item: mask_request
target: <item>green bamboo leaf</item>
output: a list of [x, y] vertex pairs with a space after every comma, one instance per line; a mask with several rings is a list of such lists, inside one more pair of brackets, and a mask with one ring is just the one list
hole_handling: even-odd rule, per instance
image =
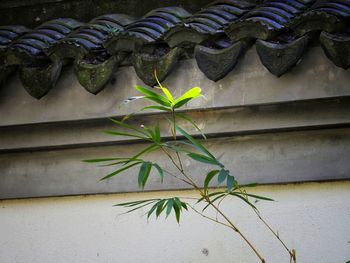
[[164, 175], [163, 169], [157, 164], [155, 163], [153, 163], [153, 165], [157, 170], [160, 176], [161, 180], [162, 184], [163, 183]]
[[84, 162], [89, 163], [93, 163], [104, 162], [113, 161], [120, 160], [124, 160], [127, 158], [101, 158], [99, 159], [93, 159], [81, 160]]
[[210, 182], [215, 175], [219, 173], [219, 170], [213, 170], [209, 172], [206, 177], [204, 183], [204, 190], [206, 193]]
[[218, 182], [221, 183], [225, 181], [229, 175], [228, 171], [224, 169], [221, 169], [218, 176]]
[[177, 222], [179, 223], [180, 222], [181, 206], [179, 207], [177, 203], [175, 201], [173, 205], [173, 206], [175, 213]]
[[156, 209], [158, 206], [158, 204], [163, 200], [159, 200], [156, 204], [154, 204], [147, 214], [147, 218], [149, 218]]
[[[221, 194], [226, 194], [226, 192], [214, 192], [206, 195], [207, 197], [211, 197]], [[200, 197], [202, 198], [198, 199], [196, 203], [200, 203], [201, 201], [205, 200], [205, 197]]]
[[192, 152], [190, 153], [188, 153], [187, 156], [188, 156], [194, 160], [204, 163], [209, 164], [215, 165], [219, 165], [219, 163], [214, 159], [210, 159], [212, 158], [203, 155]]
[[146, 183], [149, 176], [151, 170], [152, 164], [151, 162], [143, 162], [140, 168], [138, 177], [138, 181], [139, 187], [143, 189]]
[[171, 211], [173, 207], [174, 201], [172, 198], [167, 201], [166, 218], [167, 217], [168, 217], [171, 212]]
[[175, 104], [173, 104], [173, 107], [176, 109], [181, 107], [187, 103], [188, 102], [192, 100], [194, 98], [187, 98], [185, 99], [184, 99]]
[[145, 126], [144, 125], [144, 130], [148, 133], [152, 141], [156, 141], [155, 137], [155, 133], [149, 128]]
[[206, 135], [202, 132], [202, 131], [197, 125], [190, 117], [185, 114], [181, 113], [175, 113], [176, 116], [183, 119], [187, 121], [193, 125], [197, 131], [199, 131], [204, 139], [207, 139]]
[[167, 200], [168, 199], [165, 199], [157, 205], [156, 214], [157, 219], [161, 213], [162, 213], [166, 206], [165, 203]]
[[180, 210], [182, 210], [182, 203], [178, 197], [175, 197], [174, 200], [175, 204], [176, 203]]
[[201, 151], [206, 155], [211, 158], [216, 160], [216, 158], [201, 144], [197, 141], [190, 135], [185, 131], [183, 129], [176, 125], [176, 129], [185, 137], [194, 145]]
[[251, 197], [254, 198], [267, 201], [276, 201], [272, 199], [267, 197], [256, 195], [247, 193], [235, 192], [238, 194]]
[[155, 78], [160, 88], [165, 95], [172, 104], [174, 103], [174, 99], [172, 95], [168, 89], [162, 86], [162, 85], [159, 80], [157, 76], [156, 71], [155, 72]]
[[157, 123], [154, 130], [155, 137], [155, 141], [158, 142], [162, 141], [161, 140], [161, 136], [159, 123]]
[[[123, 164], [127, 163], [130, 159], [131, 158], [125, 158], [125, 159], [120, 161], [106, 164], [100, 165], [97, 166], [100, 167], [104, 167], [113, 166], [121, 164], [125, 165]], [[143, 160], [141, 159], [134, 159], [134, 161], [139, 161], [143, 162]]]
[[154, 202], [149, 202], [145, 204], [143, 204], [135, 208], [129, 210], [125, 212], [125, 214], [130, 213], [134, 211], [138, 210], [149, 205], [153, 203]]
[[229, 175], [227, 177], [227, 190], [230, 191], [231, 191], [232, 187], [233, 188], [235, 181], [234, 177]]
[[136, 162], [131, 164], [127, 166], [124, 166], [116, 171], [113, 172], [107, 175], [101, 179], [99, 180], [101, 181], [112, 177], [132, 167], [141, 163], [143, 162], [138, 161]]
[[239, 198], [245, 202], [246, 203], [253, 208], [253, 209], [258, 211], [258, 210], [250, 201], [245, 198], [236, 193], [229, 193], [230, 195], [235, 196]]
[[171, 109], [167, 107], [163, 106], [149, 106], [142, 108], [141, 111], [148, 110], [159, 110], [169, 112], [171, 112]]
[[148, 140], [150, 138], [146, 137], [133, 134], [126, 133], [114, 131], [107, 130], [102, 132], [106, 133], [104, 134], [119, 136], [134, 137], [136, 138]]
[[112, 206], [118, 206], [129, 207], [141, 204], [147, 202], [153, 201], [157, 201], [160, 199], [148, 199], [144, 200], [140, 200], [128, 202], [123, 203], [119, 203]]
[[211, 199], [211, 203], [208, 203], [202, 210], [203, 213], [210, 205], [212, 203], [213, 203], [219, 199], [227, 195], [225, 194], [227, 193], [223, 194], [222, 194], [216, 197], [212, 200]]
[[160, 104], [167, 107], [171, 107], [172, 102], [168, 99], [167, 98], [160, 95], [146, 88], [139, 86], [136, 85], [135, 88], [136, 90], [145, 95], [145, 99], [151, 100]]
[[185, 93], [175, 100], [174, 107], [175, 108], [181, 107], [183, 105], [190, 100], [198, 97], [201, 96], [201, 89], [198, 87], [194, 87]]
[[128, 161], [123, 165], [125, 165], [136, 160], [139, 157], [144, 154], [149, 153], [156, 150], [160, 148], [161, 147], [155, 144], [153, 144], [148, 147], [147, 147], [130, 158], [129, 161]]
[[181, 206], [186, 210], [188, 210], [187, 204], [183, 202], [181, 202]]
[[171, 102], [164, 102], [164, 100], [162, 99], [157, 98], [159, 97], [155, 97], [145, 96], [144, 98], [148, 100], [150, 100], [157, 103], [158, 104], [162, 105], [166, 107], [171, 107]]

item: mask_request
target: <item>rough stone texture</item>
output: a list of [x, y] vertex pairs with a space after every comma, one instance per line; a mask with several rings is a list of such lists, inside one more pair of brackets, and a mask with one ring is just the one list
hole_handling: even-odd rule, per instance
[[[261, 64], [255, 51], [249, 50], [231, 73], [224, 79], [215, 83], [207, 79], [196, 66], [194, 60], [184, 60], [164, 84], [178, 95], [194, 85], [202, 87], [205, 98], [188, 105], [186, 109], [211, 138], [207, 143], [208, 147], [227, 164], [241, 182], [278, 183], [349, 179], [350, 175], [350, 138], [349, 117], [350, 74], [336, 66], [326, 58], [321, 48], [315, 47], [306, 54], [304, 62], [280, 78], [271, 75]], [[123, 67], [115, 76], [115, 81], [96, 96], [85, 92], [77, 82], [71, 70], [65, 71], [63, 77], [53, 91], [39, 101], [32, 98], [20, 87], [18, 78], [0, 92], [0, 117], [2, 121], [0, 131], [0, 169], [2, 173], [0, 180], [0, 199], [8, 198], [120, 192], [138, 191], [135, 176], [127, 176], [97, 184], [98, 179], [109, 170], [99, 169], [94, 166], [81, 163], [83, 159], [130, 154], [141, 147], [143, 143], [101, 135], [99, 131], [112, 128], [106, 117], [128, 114], [148, 104], [138, 101], [124, 105], [123, 100], [129, 96], [138, 95], [132, 86], [141, 82], [131, 67]], [[147, 190], [180, 189], [186, 187], [170, 179], [169, 184], [161, 185], [153, 175]], [[151, 121], [163, 119], [163, 115], [157, 113], [137, 116], [134, 124], [147, 124]], [[193, 172], [200, 183], [205, 173], [201, 166], [191, 164], [186, 160], [185, 166]], [[154, 160], [165, 163], [160, 155], [153, 155]], [[170, 135], [164, 129], [165, 137]]]
[[[350, 128], [329, 130], [281, 133], [217, 138], [208, 140], [205, 144], [207, 148], [216, 154], [238, 180], [242, 184], [255, 182], [260, 183], [278, 183], [350, 179], [350, 163], [348, 157], [350, 153]], [[123, 175], [98, 183], [99, 178], [113, 171], [114, 167], [97, 167], [91, 164], [81, 163], [83, 159], [101, 158], [119, 156], [129, 156], [143, 148], [146, 144], [121, 144], [110, 146], [98, 146], [83, 148], [12, 153], [4, 153], [0, 155], [0, 170], [2, 171], [0, 189], [0, 199], [15, 198], [66, 195], [139, 191], [137, 180], [137, 170], [133, 169]], [[159, 176], [151, 175], [145, 190], [172, 189], [182, 189], [189, 187], [169, 176], [165, 178], [165, 184], [160, 184]], [[186, 170], [190, 171], [197, 182], [203, 185], [204, 177], [210, 167], [201, 165], [184, 158], [183, 162]], [[166, 170], [172, 170], [172, 166], [163, 155], [156, 152], [148, 156], [149, 160], [160, 163]]]
[[[306, 53], [302, 63], [293, 68], [289, 73], [277, 78], [269, 73], [262, 65], [254, 49], [250, 49], [231, 72], [223, 79], [217, 82], [213, 82], [207, 79], [203, 73], [198, 69], [194, 60], [181, 60], [174, 71], [163, 84], [177, 95], [194, 86], [200, 86], [206, 98], [188, 105], [188, 109], [192, 108], [201, 109], [278, 103], [301, 100], [346, 96], [350, 96], [350, 74], [342, 69], [337, 67], [327, 59], [320, 47], [315, 47]], [[128, 96], [140, 95], [133, 89], [133, 85], [142, 85], [142, 81], [137, 76], [132, 67], [123, 67], [113, 75], [115, 80], [96, 96], [88, 93], [80, 86], [71, 70], [65, 71], [54, 89], [39, 101], [30, 97], [23, 89], [19, 80], [12, 81], [0, 90], [0, 112], [1, 126], [32, 123], [90, 119], [113, 116], [120, 116], [131, 113], [137, 108], [147, 105], [146, 103], [137, 102], [125, 105], [124, 101]]]

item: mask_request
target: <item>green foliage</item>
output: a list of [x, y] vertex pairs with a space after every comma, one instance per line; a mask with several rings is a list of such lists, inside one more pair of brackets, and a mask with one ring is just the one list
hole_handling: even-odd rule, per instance
[[[225, 167], [203, 144], [178, 125], [178, 120], [180, 119], [192, 125], [196, 130], [200, 131], [204, 139], [207, 139], [200, 129], [190, 117], [183, 113], [176, 112], [177, 110], [189, 102], [202, 96], [200, 87], [195, 87], [189, 90], [177, 98], [174, 97], [168, 89], [164, 87], [158, 82], [161, 94], [153, 90], [139, 86], [134, 87], [142, 96], [131, 97], [127, 101], [132, 101], [136, 99], [145, 99], [156, 104], [144, 107], [139, 111], [154, 110], [160, 111], [167, 115], [172, 115], [164, 117], [170, 122], [169, 127], [173, 136], [173, 141], [162, 141], [160, 124], [156, 123], [153, 127], [147, 127], [144, 125], [137, 127], [126, 122], [132, 115], [127, 116], [122, 120], [111, 119], [110, 120], [124, 131], [112, 130], [105, 131], [106, 134], [113, 136], [124, 136], [149, 142], [149, 145], [137, 153], [130, 157], [115, 157], [85, 160], [88, 163], [98, 163], [103, 166], [118, 166], [116, 170], [104, 176], [101, 180], [109, 179], [123, 172], [138, 166], [138, 184], [141, 189], [144, 189], [152, 173], [152, 168], [159, 176], [162, 183], [166, 174], [189, 184], [200, 192], [200, 196], [197, 201], [197, 203], [205, 202], [204, 211], [216, 202], [220, 202], [227, 197], [235, 197], [243, 201], [255, 210], [256, 208], [249, 198], [252, 198], [261, 200], [272, 201], [272, 199], [247, 193]], [[187, 203], [182, 201], [177, 197], [165, 199], [154, 199], [142, 200], [118, 204], [116, 205], [130, 209], [126, 213], [148, 207], [146, 212], [148, 219], [153, 213], [158, 217], [164, 212], [167, 218], [173, 210], [177, 221], [180, 221], [181, 212], [188, 209]], [[183, 170], [180, 155], [184, 155], [191, 159], [192, 161], [216, 167], [210, 170], [205, 177], [203, 186], [197, 185], [192, 177], [187, 172]], [[166, 170], [159, 164], [148, 160], [149, 152], [160, 151], [165, 154], [178, 171], [176, 175]], [[216, 177], [219, 184], [226, 182], [226, 191], [216, 191], [210, 192], [210, 184]], [[250, 184], [245, 187], [253, 187], [257, 184]]]
[[[175, 99], [169, 90], [161, 85], [155, 75], [162, 95], [153, 90], [139, 86], [134, 87], [142, 96], [130, 97], [125, 101], [129, 102], [139, 99], [144, 99], [156, 104], [144, 107], [139, 111], [154, 110], [160, 111], [168, 121], [173, 140], [165, 142], [160, 130], [166, 130], [157, 123], [152, 127], [136, 126], [126, 123], [135, 113], [124, 117], [122, 120], [111, 119], [111, 121], [124, 130], [109, 130], [104, 132], [108, 135], [128, 137], [126, 138], [141, 140], [149, 144], [144, 148], [130, 157], [110, 157], [85, 160], [85, 162], [111, 167], [116, 166], [114, 171], [104, 176], [101, 180], [109, 179], [133, 168], [138, 168], [138, 184], [140, 188], [144, 189], [153, 171], [158, 174], [162, 183], [166, 175], [187, 184], [198, 192], [199, 196], [195, 205], [204, 205], [202, 212], [198, 212], [192, 205], [181, 200], [177, 197], [162, 199], [148, 199], [116, 204], [115, 206], [127, 208], [126, 214], [141, 209], [146, 209], [147, 219], [154, 214], [157, 218], [164, 213], [166, 218], [174, 211], [176, 222], [180, 222], [181, 213], [189, 207], [206, 218], [223, 225], [240, 234], [244, 241], [250, 246], [261, 262], [266, 262], [256, 249], [224, 213], [219, 208], [221, 202], [228, 196], [242, 201], [255, 211], [258, 217], [267, 227], [289, 253], [290, 261], [296, 263], [295, 249], [290, 250], [280, 238], [278, 232], [274, 232], [261, 216], [251, 199], [256, 200], [273, 201], [272, 199], [262, 196], [247, 193], [246, 189], [258, 185], [254, 183], [245, 185], [239, 185], [236, 179], [224, 165], [200, 142], [178, 124], [179, 119], [192, 125], [206, 140], [206, 137], [195, 122], [187, 114], [176, 112], [187, 103], [202, 96], [200, 87], [194, 87]], [[201, 187], [196, 181], [183, 167], [182, 160], [183, 156], [203, 165], [207, 165], [211, 168], [207, 174], [203, 174], [204, 183]], [[170, 166], [161, 165], [150, 160], [149, 154], [157, 150], [168, 158], [175, 171], [166, 169]], [[205, 215], [204, 212], [210, 207], [223, 217], [223, 222]], [[210, 185], [215, 177], [219, 185], [226, 182], [225, 188], [211, 190]]]

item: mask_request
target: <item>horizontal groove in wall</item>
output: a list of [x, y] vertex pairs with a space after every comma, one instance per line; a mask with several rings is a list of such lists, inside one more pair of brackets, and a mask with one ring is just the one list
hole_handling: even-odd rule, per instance
[[[350, 97], [334, 99], [296, 102], [279, 104], [216, 109], [208, 109], [201, 111], [192, 110], [188, 113], [209, 137], [217, 137], [247, 135], [266, 133], [275, 133], [346, 127], [350, 126]], [[119, 128], [108, 119], [102, 118], [89, 121], [63, 122], [35, 125], [27, 125], [0, 128], [0, 153], [9, 152], [31, 151], [87, 147], [100, 145], [128, 144], [139, 141], [128, 138], [103, 134], [102, 130], [111, 130]], [[168, 129], [164, 114], [148, 114], [132, 118], [129, 123], [137, 126], [143, 124], [149, 127], [158, 121], [161, 125], [163, 138], [169, 140], [171, 136]], [[201, 135], [187, 123], [182, 122], [186, 129], [195, 136]]]
[[[265, 134], [209, 139], [204, 143], [207, 148], [221, 160], [238, 180], [242, 184], [254, 182], [265, 184], [287, 183], [313, 181], [346, 180], [350, 179], [350, 128], [337, 129], [314, 130], [274, 134]], [[144, 143], [135, 143], [125, 147], [124, 145], [98, 146], [81, 149], [67, 149], [59, 151], [52, 151], [24, 153], [9, 153], [0, 155], [0, 169], [3, 173], [0, 177], [0, 199], [48, 196], [127, 192], [136, 192], [140, 190], [137, 186], [137, 169], [132, 170], [106, 181], [98, 182], [100, 178], [116, 169], [116, 167], [98, 167], [93, 164], [82, 163], [81, 160], [94, 158], [130, 156], [144, 147]], [[159, 176], [152, 174], [146, 187], [147, 191], [175, 189], [187, 189], [186, 185], [176, 181], [171, 177], [166, 177], [164, 185], [159, 182]], [[184, 167], [187, 171], [191, 171], [199, 185], [203, 185], [203, 179], [208, 171], [209, 167], [193, 162], [183, 156]], [[171, 165], [159, 152], [155, 152], [146, 157], [149, 161], [160, 163], [165, 170], [172, 170]]]

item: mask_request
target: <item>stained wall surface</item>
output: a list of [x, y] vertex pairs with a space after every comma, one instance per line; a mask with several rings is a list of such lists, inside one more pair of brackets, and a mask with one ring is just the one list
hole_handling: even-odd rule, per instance
[[[173, 213], [166, 221], [163, 217], [158, 220], [151, 218], [148, 223], [144, 214], [146, 210], [121, 216], [119, 214], [124, 211], [111, 206], [114, 204], [143, 198], [182, 196], [194, 197], [196, 193], [188, 191], [178, 192], [156, 192], [144, 194], [120, 194], [76, 197], [11, 200], [0, 202], [0, 234], [0, 262], [9, 263], [26, 263], [30, 262], [41, 263], [62, 263], [66, 262], [75, 263], [112, 263], [116, 262], [127, 263], [161, 263], [165, 262], [174, 263], [247, 263], [258, 262], [254, 255], [236, 234], [226, 230], [222, 227], [206, 220], [192, 211], [184, 214], [179, 226], [176, 222]], [[278, 230], [280, 235], [290, 247], [296, 248], [299, 263], [344, 263], [350, 260], [350, 202], [350, 182], [330, 182], [265, 186], [255, 188], [252, 193], [273, 197], [277, 202], [260, 202], [256, 204], [267, 220]], [[273, 263], [289, 262], [286, 252], [257, 219], [253, 212], [237, 200], [229, 200], [221, 204], [222, 208], [226, 211], [266, 258], [266, 262]], [[216, 215], [211, 210], [209, 214]]]

